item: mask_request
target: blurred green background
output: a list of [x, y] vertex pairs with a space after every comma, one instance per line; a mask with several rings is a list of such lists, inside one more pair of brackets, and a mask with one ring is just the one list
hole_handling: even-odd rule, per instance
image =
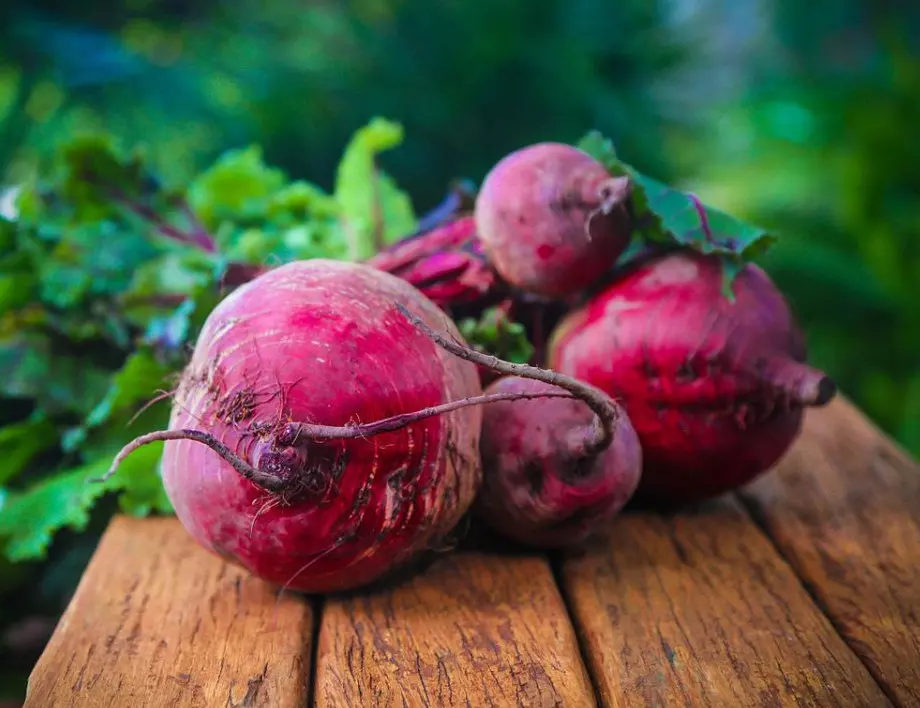
[[[920, 123], [920, 5], [867, 0], [686, 0], [656, 3], [649, 0], [495, 0], [480, 3], [458, 0], [224, 1], [134, 0], [75, 3], [58, 0], [6, 0], [0, 8], [0, 190], [32, 177], [61, 141], [83, 129], [101, 129], [119, 136], [126, 145], [145, 143], [158, 170], [171, 179], [188, 179], [227, 149], [261, 144], [266, 162], [329, 189], [344, 145], [375, 114], [396, 120], [406, 128], [402, 146], [382, 156], [382, 165], [411, 195], [419, 213], [437, 204], [454, 177], [478, 179], [504, 153], [538, 139], [574, 141], [592, 127], [612, 136], [622, 157], [643, 172], [697, 193], [704, 201], [773, 230], [781, 239], [763, 263], [787, 293], [807, 333], [812, 360], [835, 377], [843, 391], [915, 455], [920, 455], [920, 149], [915, 130]], [[70, 539], [70, 552], [36, 569], [2, 568], [8, 588], [36, 582], [29, 611], [54, 619], [93, 543]], [[35, 648], [20, 625], [5, 635], [0, 651], [17, 656], [6, 687], [16, 695]]]

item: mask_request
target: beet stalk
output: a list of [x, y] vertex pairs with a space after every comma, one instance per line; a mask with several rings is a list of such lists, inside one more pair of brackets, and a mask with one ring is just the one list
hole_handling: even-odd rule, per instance
[[417, 234], [393, 244], [366, 261], [369, 265], [397, 276], [413, 285], [440, 307], [449, 312], [461, 306], [486, 303], [496, 300], [504, 288], [499, 278], [488, 262], [476, 233], [473, 216], [462, 216], [429, 231]]

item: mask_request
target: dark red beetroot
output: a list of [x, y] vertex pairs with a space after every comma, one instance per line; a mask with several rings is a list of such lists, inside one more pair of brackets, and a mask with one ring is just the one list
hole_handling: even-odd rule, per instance
[[627, 177], [612, 177], [602, 164], [586, 153], [572, 146], [559, 143], [539, 143], [510, 153], [496, 164], [487, 175], [477, 196], [474, 213], [478, 235], [494, 268], [509, 283], [523, 290], [548, 297], [563, 297], [579, 292], [595, 281], [615, 263], [630, 241], [630, 227], [626, 203], [631, 186]]
[[550, 341], [549, 366], [593, 384], [615, 397], [625, 408], [643, 444], [644, 468], [636, 499], [666, 505], [679, 505], [712, 497], [743, 485], [771, 467], [784, 454], [800, 431], [803, 407], [826, 404], [835, 394], [835, 384], [822, 372], [805, 365], [806, 347], [785, 299], [761, 269], [749, 263], [733, 282], [734, 303], [722, 295], [722, 269], [718, 258], [684, 250], [640, 264], [595, 296], [581, 309], [568, 315], [557, 327]]
[[[561, 547], [579, 542], [592, 535], [624, 507], [636, 489], [641, 474], [642, 454], [637, 436], [627, 416], [606, 394], [590, 385], [550, 370], [502, 361], [453, 342], [416, 320], [417, 326], [448, 351], [496, 372], [508, 374], [488, 387], [488, 394], [509, 400], [491, 403], [483, 408], [482, 455], [484, 470], [483, 487], [474, 505], [479, 516], [492, 527], [523, 544], [544, 547]], [[575, 396], [549, 398], [565, 390]], [[510, 400], [523, 395], [531, 400]]]
[[500, 289], [500, 281], [488, 262], [476, 233], [473, 216], [461, 216], [447, 223], [439, 225], [429, 231], [417, 234], [393, 244], [368, 260], [367, 264], [402, 278], [414, 286], [440, 307], [449, 311], [457, 307], [483, 301]]
[[[165, 488], [183, 525], [202, 545], [269, 581], [301, 591], [324, 592], [353, 588], [385, 575], [445, 537], [469, 507], [482, 479], [479, 458], [481, 407], [475, 406], [419, 420], [407, 413], [482, 393], [474, 366], [445, 352], [397, 312], [395, 302], [409, 306], [428, 323], [463, 341], [448, 317], [408, 283], [364, 265], [312, 259], [280, 266], [247, 283], [223, 300], [208, 317], [175, 397], [169, 432], [144, 436], [132, 446], [171, 436], [164, 449], [162, 471]], [[372, 422], [401, 415], [390, 428]]]
[[[593, 450], [591, 441], [598, 438], [597, 417], [582, 400], [555, 398], [539, 400], [493, 403], [483, 408], [482, 456], [484, 469], [483, 486], [474, 504], [477, 515], [505, 535], [526, 544], [548, 548], [575, 544], [594, 534], [623, 508], [635, 492], [641, 475], [642, 455], [639, 440], [626, 414], [622, 410], [616, 421], [614, 439], [603, 448]], [[550, 384], [518, 377], [503, 377], [489, 386], [487, 393], [540, 393], [559, 390]]]

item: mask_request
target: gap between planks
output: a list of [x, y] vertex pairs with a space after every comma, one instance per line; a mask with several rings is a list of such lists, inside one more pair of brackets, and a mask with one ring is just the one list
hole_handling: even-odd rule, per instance
[[751, 514], [799, 576], [808, 591], [895, 704], [908, 708], [920, 705], [920, 466], [845, 398], [840, 397], [825, 408], [808, 411], [801, 438], [776, 469], [746, 488], [741, 496]]
[[197, 546], [174, 518], [135, 519], [118, 516], [109, 526], [56, 630], [30, 676], [24, 708], [123, 706], [160, 708], [164, 706], [188, 707], [235, 706], [278, 708], [302, 708], [306, 705], [310, 675], [311, 638], [314, 612], [309, 602], [292, 594], [282, 594]]
[[442, 557], [421, 574], [400, 585], [382, 592], [327, 600], [321, 622], [316, 678], [316, 704], [322, 708], [362, 706], [544, 706], [594, 706], [595, 694], [583, 662], [573, 628], [547, 560], [538, 554], [512, 557], [467, 551]]
[[565, 595], [603, 706], [830, 706], [875, 708], [890, 704], [884, 693], [803, 588], [796, 575], [735, 500], [729, 496], [687, 511], [672, 514], [628, 513], [615, 520], [608, 534], [575, 553], [564, 554], [558, 566]]

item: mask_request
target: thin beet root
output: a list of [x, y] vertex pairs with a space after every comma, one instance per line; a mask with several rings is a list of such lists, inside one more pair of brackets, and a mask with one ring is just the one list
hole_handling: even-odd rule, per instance
[[202, 431], [191, 429], [173, 429], [156, 431], [137, 437], [123, 447], [115, 457], [106, 473], [100, 477], [87, 480], [91, 483], [101, 483], [107, 481], [117, 470], [123, 461], [138, 448], [156, 442], [164, 442], [170, 440], [189, 440], [201, 443], [209, 447], [232, 466], [240, 475], [267, 490], [278, 493], [284, 491], [284, 481], [276, 475], [254, 467], [237, 455], [213, 435]]
[[454, 355], [505, 375], [487, 387], [488, 395], [528, 395], [536, 399], [562, 387], [574, 395], [567, 400], [517, 401], [512, 397], [484, 408], [481, 447], [484, 470], [483, 487], [473, 507], [479, 517], [504, 535], [528, 545], [547, 548], [572, 545], [592, 535], [623, 508], [636, 490], [641, 473], [642, 454], [637, 435], [629, 420], [615, 402], [597, 388], [556, 372], [526, 365], [507, 362], [469, 348], [437, 332], [399, 305], [398, 309], [436, 343]]
[[[582, 443], [583, 447], [578, 453], [585, 456], [594, 454], [608, 447], [613, 440], [620, 413], [615, 403], [600, 389], [558, 372], [529, 365], [510, 362], [472, 349], [446, 337], [435, 330], [400, 303], [396, 303], [396, 308], [428, 337], [444, 349], [457, 357], [507, 376], [515, 376], [538, 381], [563, 389], [584, 402], [597, 415], [597, 420], [590, 433]], [[539, 398], [539, 395], [529, 394], [521, 398]]]
[[[344, 426], [329, 426], [300, 423], [288, 423], [276, 436], [274, 446], [278, 448], [291, 447], [306, 440], [319, 441], [342, 440], [368, 437], [398, 430], [430, 416], [442, 415], [465, 407], [505, 401], [539, 398], [573, 398], [569, 393], [551, 392], [535, 393], [498, 393], [471, 397], [412, 412], [394, 416], [370, 423]], [[92, 483], [103, 483], [114, 474], [122, 462], [137, 449], [150, 443], [187, 439], [208, 446], [245, 478], [267, 491], [282, 494], [290, 490], [293, 485], [292, 470], [286, 475], [253, 466], [231, 450], [214, 436], [202, 431], [191, 429], [155, 431], [138, 437], [127, 444], [117, 454], [106, 473], [101, 477], [87, 480]], [[276, 458], [272, 457], [273, 466], [277, 467]]]

